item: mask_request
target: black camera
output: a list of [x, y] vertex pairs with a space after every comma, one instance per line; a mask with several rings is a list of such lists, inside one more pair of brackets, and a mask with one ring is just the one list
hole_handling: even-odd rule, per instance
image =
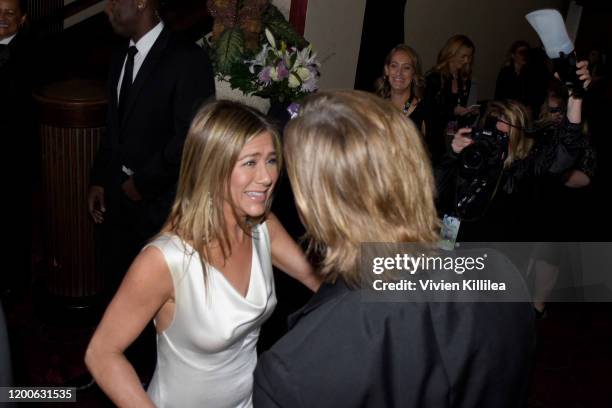
[[472, 176], [485, 176], [500, 169], [503, 165], [508, 153], [508, 136], [504, 133], [498, 130], [496, 126], [498, 119], [492, 116], [485, 118], [484, 126], [480, 127], [478, 126], [472, 127], [472, 131], [470, 136], [473, 141], [472, 144], [464, 148], [460, 154], [460, 167], [463, 175]]
[[581, 98], [584, 94], [584, 85], [582, 79], [581, 81], [576, 73], [577, 68], [576, 66], [577, 60], [575, 52], [567, 54], [560, 52], [560, 57], [552, 60], [555, 72], [557, 72], [561, 81], [568, 90], [570, 90], [575, 98]]
[[472, 127], [471, 137], [474, 142], [462, 150], [459, 157], [459, 174], [456, 193], [455, 210], [458, 216], [465, 220], [478, 219], [486, 210], [495, 192], [503, 170], [503, 165], [508, 153], [508, 136], [496, 128], [498, 118], [489, 115], [484, 121], [484, 125]]

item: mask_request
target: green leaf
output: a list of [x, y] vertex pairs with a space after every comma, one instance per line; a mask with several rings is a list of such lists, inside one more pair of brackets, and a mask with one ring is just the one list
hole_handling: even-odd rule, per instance
[[229, 74], [233, 64], [242, 60], [244, 49], [244, 39], [242, 31], [238, 28], [230, 28], [225, 30], [217, 42], [215, 56], [216, 58], [215, 65], [220, 74], [224, 75]]
[[301, 49], [308, 46], [308, 42], [299, 34], [294, 29], [281, 12], [274, 5], [270, 4], [263, 13], [262, 18], [263, 25], [269, 29], [277, 40], [284, 40], [289, 45], [295, 46], [296, 48]]
[[240, 89], [244, 93], [248, 95], [258, 90], [257, 80], [257, 76], [255, 74], [251, 74], [246, 64], [233, 64], [231, 68], [229, 80], [230, 84], [233, 89]]

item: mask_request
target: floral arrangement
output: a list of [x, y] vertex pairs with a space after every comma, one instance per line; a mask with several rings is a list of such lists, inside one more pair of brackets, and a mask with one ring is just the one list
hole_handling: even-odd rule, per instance
[[319, 64], [310, 44], [291, 27], [280, 11], [267, 0], [208, 0], [208, 10], [214, 18], [213, 31], [206, 37], [217, 77], [228, 82], [232, 88], [241, 90], [244, 94], [260, 96], [281, 103], [295, 101], [316, 90], [319, 73]]

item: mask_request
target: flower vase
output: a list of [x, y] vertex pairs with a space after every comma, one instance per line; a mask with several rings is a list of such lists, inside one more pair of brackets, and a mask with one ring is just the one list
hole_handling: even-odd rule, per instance
[[270, 105], [268, 112], [268, 116], [275, 120], [281, 130], [282, 130], [290, 119], [290, 114], [287, 109], [291, 103], [291, 101], [287, 101], [281, 102], [277, 100], [271, 100]]
[[240, 102], [252, 107], [258, 110], [264, 114], [267, 114], [270, 107], [270, 103], [269, 99], [263, 98], [257, 96], [244, 94], [240, 89], [232, 89], [229, 82], [221, 78], [215, 77], [216, 100], [230, 100]]

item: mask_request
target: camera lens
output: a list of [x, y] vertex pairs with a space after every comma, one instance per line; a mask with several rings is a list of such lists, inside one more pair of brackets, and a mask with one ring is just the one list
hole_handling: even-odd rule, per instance
[[485, 162], [486, 157], [483, 152], [481, 148], [476, 144], [471, 146], [466, 147], [462, 153], [462, 164], [464, 169], [470, 171], [479, 171], [483, 166]]

